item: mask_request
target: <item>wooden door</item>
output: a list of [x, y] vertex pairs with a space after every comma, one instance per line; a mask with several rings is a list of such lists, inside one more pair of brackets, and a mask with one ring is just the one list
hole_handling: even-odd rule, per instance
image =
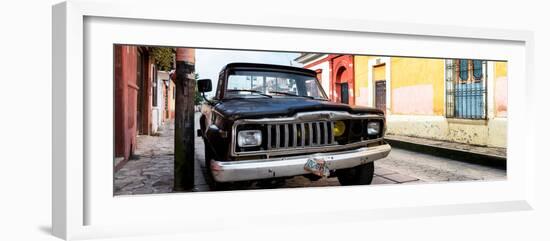
[[384, 111], [385, 114], [386, 108], [386, 81], [384, 80], [380, 80], [375, 82], [375, 106], [376, 108]]
[[341, 103], [348, 104], [349, 104], [349, 88], [348, 83], [341, 83], [340, 85], [340, 89]]

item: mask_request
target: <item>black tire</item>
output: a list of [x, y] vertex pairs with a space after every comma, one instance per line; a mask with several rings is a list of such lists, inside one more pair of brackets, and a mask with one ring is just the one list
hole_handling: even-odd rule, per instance
[[371, 184], [373, 179], [374, 173], [374, 161], [366, 164], [358, 166], [353, 168], [337, 170], [336, 175], [340, 184], [344, 186], [353, 185], [367, 185]]
[[212, 190], [219, 190], [217, 191], [224, 190], [229, 190], [231, 186], [229, 183], [223, 183], [215, 181], [215, 180], [212, 174], [211, 167], [211, 161], [213, 157], [214, 156], [210, 147], [205, 143], [205, 149], [204, 147], [205, 155], [205, 166], [207, 174], [207, 178], [209, 179], [210, 186]]

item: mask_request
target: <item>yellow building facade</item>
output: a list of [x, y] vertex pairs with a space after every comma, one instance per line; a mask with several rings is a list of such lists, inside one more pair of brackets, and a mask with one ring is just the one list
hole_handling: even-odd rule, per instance
[[391, 135], [402, 135], [457, 142], [477, 145], [499, 147], [506, 147], [507, 85], [507, 62], [472, 60], [455, 60], [420, 58], [368, 56], [354, 56], [354, 74], [355, 84], [353, 92], [355, 97], [355, 104], [379, 108], [386, 112], [388, 125], [387, 133]]

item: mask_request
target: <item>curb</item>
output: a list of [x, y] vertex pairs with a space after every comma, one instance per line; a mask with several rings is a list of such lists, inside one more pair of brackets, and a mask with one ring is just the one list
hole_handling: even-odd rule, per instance
[[387, 137], [383, 139], [392, 146], [398, 148], [432, 155], [451, 159], [463, 162], [476, 164], [493, 167], [501, 169], [506, 170], [507, 166], [507, 158], [505, 157], [481, 153], [473, 152], [462, 150], [426, 144], [405, 141], [388, 138]]

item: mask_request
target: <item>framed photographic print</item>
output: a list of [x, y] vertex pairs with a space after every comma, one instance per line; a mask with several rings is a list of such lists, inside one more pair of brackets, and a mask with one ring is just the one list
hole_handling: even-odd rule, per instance
[[67, 239], [192, 232], [237, 227], [244, 222], [260, 225], [276, 222], [297, 226], [304, 219], [321, 224], [340, 220], [355, 221], [506, 211], [530, 210], [533, 191], [530, 184], [534, 166], [532, 129], [526, 128], [531, 80], [532, 32], [323, 18], [303, 22], [299, 17], [271, 13], [257, 18], [242, 14], [226, 15], [204, 14], [200, 11], [177, 14], [186, 4], [173, 2], [152, 9], [138, 2], [130, 10], [115, 2], [69, 1], [53, 7], [54, 95], [53, 198], [53, 229], [56, 236]]

